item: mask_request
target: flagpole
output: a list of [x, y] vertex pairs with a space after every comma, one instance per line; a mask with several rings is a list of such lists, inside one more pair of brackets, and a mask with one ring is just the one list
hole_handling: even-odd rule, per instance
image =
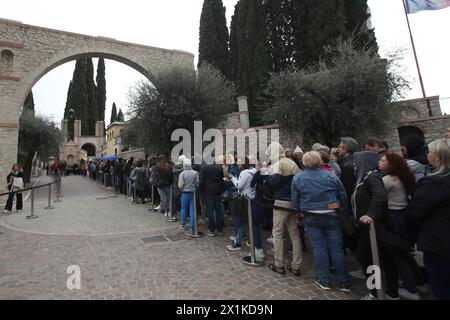
[[[414, 41], [411, 30], [405, 0], [402, 0], [403, 5], [406, 19], [410, 37], [412, 47], [416, 65], [418, 73], [423, 98], [426, 98], [426, 94], [425, 91], [422, 77], [416, 52]], [[427, 100], [427, 104], [429, 115], [432, 116], [429, 100]]]

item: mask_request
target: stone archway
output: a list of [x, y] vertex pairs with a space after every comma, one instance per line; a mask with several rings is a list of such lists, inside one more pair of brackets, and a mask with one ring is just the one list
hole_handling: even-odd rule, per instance
[[90, 143], [86, 143], [81, 146], [81, 149], [86, 151], [88, 157], [95, 157], [96, 155], [96, 146], [94, 144]]
[[419, 128], [415, 126], [409, 125], [405, 126], [402, 126], [398, 128], [398, 131], [400, 140], [402, 140], [402, 138], [410, 134], [414, 134], [420, 136], [423, 140], [424, 138], [424, 132]]
[[0, 180], [4, 180], [11, 164], [16, 162], [17, 156], [18, 128], [20, 113], [27, 94], [38, 80], [51, 70], [67, 62], [83, 57], [101, 57], [121, 62], [140, 72], [146, 77], [163, 69], [175, 66], [194, 68], [194, 54], [182, 51], [165, 49], [119, 41], [110, 38], [89, 36], [23, 24], [19, 22], [0, 19], [0, 53], [3, 52], [3, 64], [0, 70], [0, 129], [0, 140], [4, 143], [0, 144]]

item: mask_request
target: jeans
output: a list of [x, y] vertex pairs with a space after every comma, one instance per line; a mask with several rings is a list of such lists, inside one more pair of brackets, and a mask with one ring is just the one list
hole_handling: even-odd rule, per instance
[[206, 199], [206, 204], [208, 220], [208, 228], [210, 232], [214, 232], [216, 230], [222, 233], [224, 224], [223, 219], [224, 219], [223, 208], [221, 201], [221, 197], [218, 195], [205, 195]]
[[190, 218], [190, 224], [193, 229], [194, 225], [194, 221], [195, 223], [194, 216], [195, 215], [194, 208], [194, 192], [184, 192], [182, 193], [181, 206], [181, 224], [184, 225], [186, 224], [187, 213], [188, 209], [190, 214], [189, 216]]
[[239, 218], [239, 214], [237, 206], [237, 200], [232, 198], [226, 198], [227, 205], [228, 205], [232, 220], [233, 225], [232, 234], [236, 236], [238, 232], [239, 228], [239, 223], [240, 225]]
[[166, 212], [170, 210], [169, 204], [170, 198], [170, 187], [168, 186], [164, 187], [158, 187], [157, 189], [160, 195], [161, 199], [161, 208]]
[[319, 280], [324, 283], [330, 284], [329, 263], [330, 262], [329, 255], [330, 254], [333, 265], [336, 271], [336, 275], [337, 279], [341, 284], [345, 284], [349, 282], [348, 278], [347, 267], [343, 247], [343, 236], [341, 227], [339, 221], [337, 220], [319, 216], [306, 216], [304, 220], [307, 234], [312, 244], [314, 257]]
[[128, 199], [129, 198], [133, 197], [133, 189], [132, 184], [133, 182], [131, 178], [129, 176], [127, 179], [128, 183], [127, 194]]
[[424, 263], [426, 271], [428, 275], [433, 293], [436, 298], [440, 300], [450, 300], [450, 261], [444, 257], [437, 254], [432, 253], [428, 252], [424, 252]]
[[[254, 247], [257, 249], [262, 249], [262, 245], [261, 234], [259, 226], [261, 218], [261, 212], [255, 201], [251, 201], [251, 205], [252, 223], [253, 233]], [[241, 245], [242, 240], [246, 233], [248, 226], [248, 216], [247, 219], [242, 219], [239, 226], [238, 233], [236, 237], [236, 243]], [[243, 211], [242, 215], [248, 215], [248, 199], [244, 199], [241, 207]]]
[[[9, 193], [7, 201], [5, 208], [5, 210], [12, 211], [14, 193], [10, 192], [12, 193]], [[23, 206], [22, 197], [22, 193], [16, 193], [17, 200], [16, 203], [16, 210], [22, 210]]]
[[[401, 255], [397, 254], [393, 256], [393, 257], [399, 273], [401, 278], [402, 278], [405, 289], [412, 293], [417, 293], [417, 288], [414, 279], [413, 273], [409, 265]], [[405, 218], [406, 210], [388, 210], [388, 214], [392, 222], [395, 232], [404, 240], [409, 243], [406, 222]]]

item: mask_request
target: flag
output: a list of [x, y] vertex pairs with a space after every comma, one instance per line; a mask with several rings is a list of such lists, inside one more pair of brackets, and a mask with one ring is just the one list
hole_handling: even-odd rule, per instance
[[408, 14], [412, 14], [423, 10], [438, 10], [443, 9], [450, 6], [450, 0], [404, 0]]

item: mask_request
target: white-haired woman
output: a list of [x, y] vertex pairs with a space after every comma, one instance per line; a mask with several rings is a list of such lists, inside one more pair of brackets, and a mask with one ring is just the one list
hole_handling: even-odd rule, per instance
[[330, 257], [336, 272], [337, 279], [340, 283], [342, 292], [350, 292], [350, 283], [348, 278], [347, 267], [343, 247], [343, 236], [341, 226], [337, 216], [336, 209], [347, 204], [346, 192], [342, 183], [338, 177], [332, 172], [319, 169], [322, 162], [320, 154], [314, 150], [305, 154], [302, 160], [305, 170], [294, 177], [292, 183], [292, 207], [303, 214], [307, 234], [312, 244], [316, 267], [318, 274], [314, 282], [320, 287], [325, 290], [330, 290], [331, 281], [329, 271], [330, 263]]
[[407, 208], [407, 219], [412, 222], [418, 223], [420, 229], [417, 244], [419, 250], [424, 252], [424, 263], [434, 295], [438, 299], [450, 299], [450, 139], [439, 139], [428, 144], [428, 160], [435, 170], [426, 177], [419, 180], [413, 193], [412, 198]]

